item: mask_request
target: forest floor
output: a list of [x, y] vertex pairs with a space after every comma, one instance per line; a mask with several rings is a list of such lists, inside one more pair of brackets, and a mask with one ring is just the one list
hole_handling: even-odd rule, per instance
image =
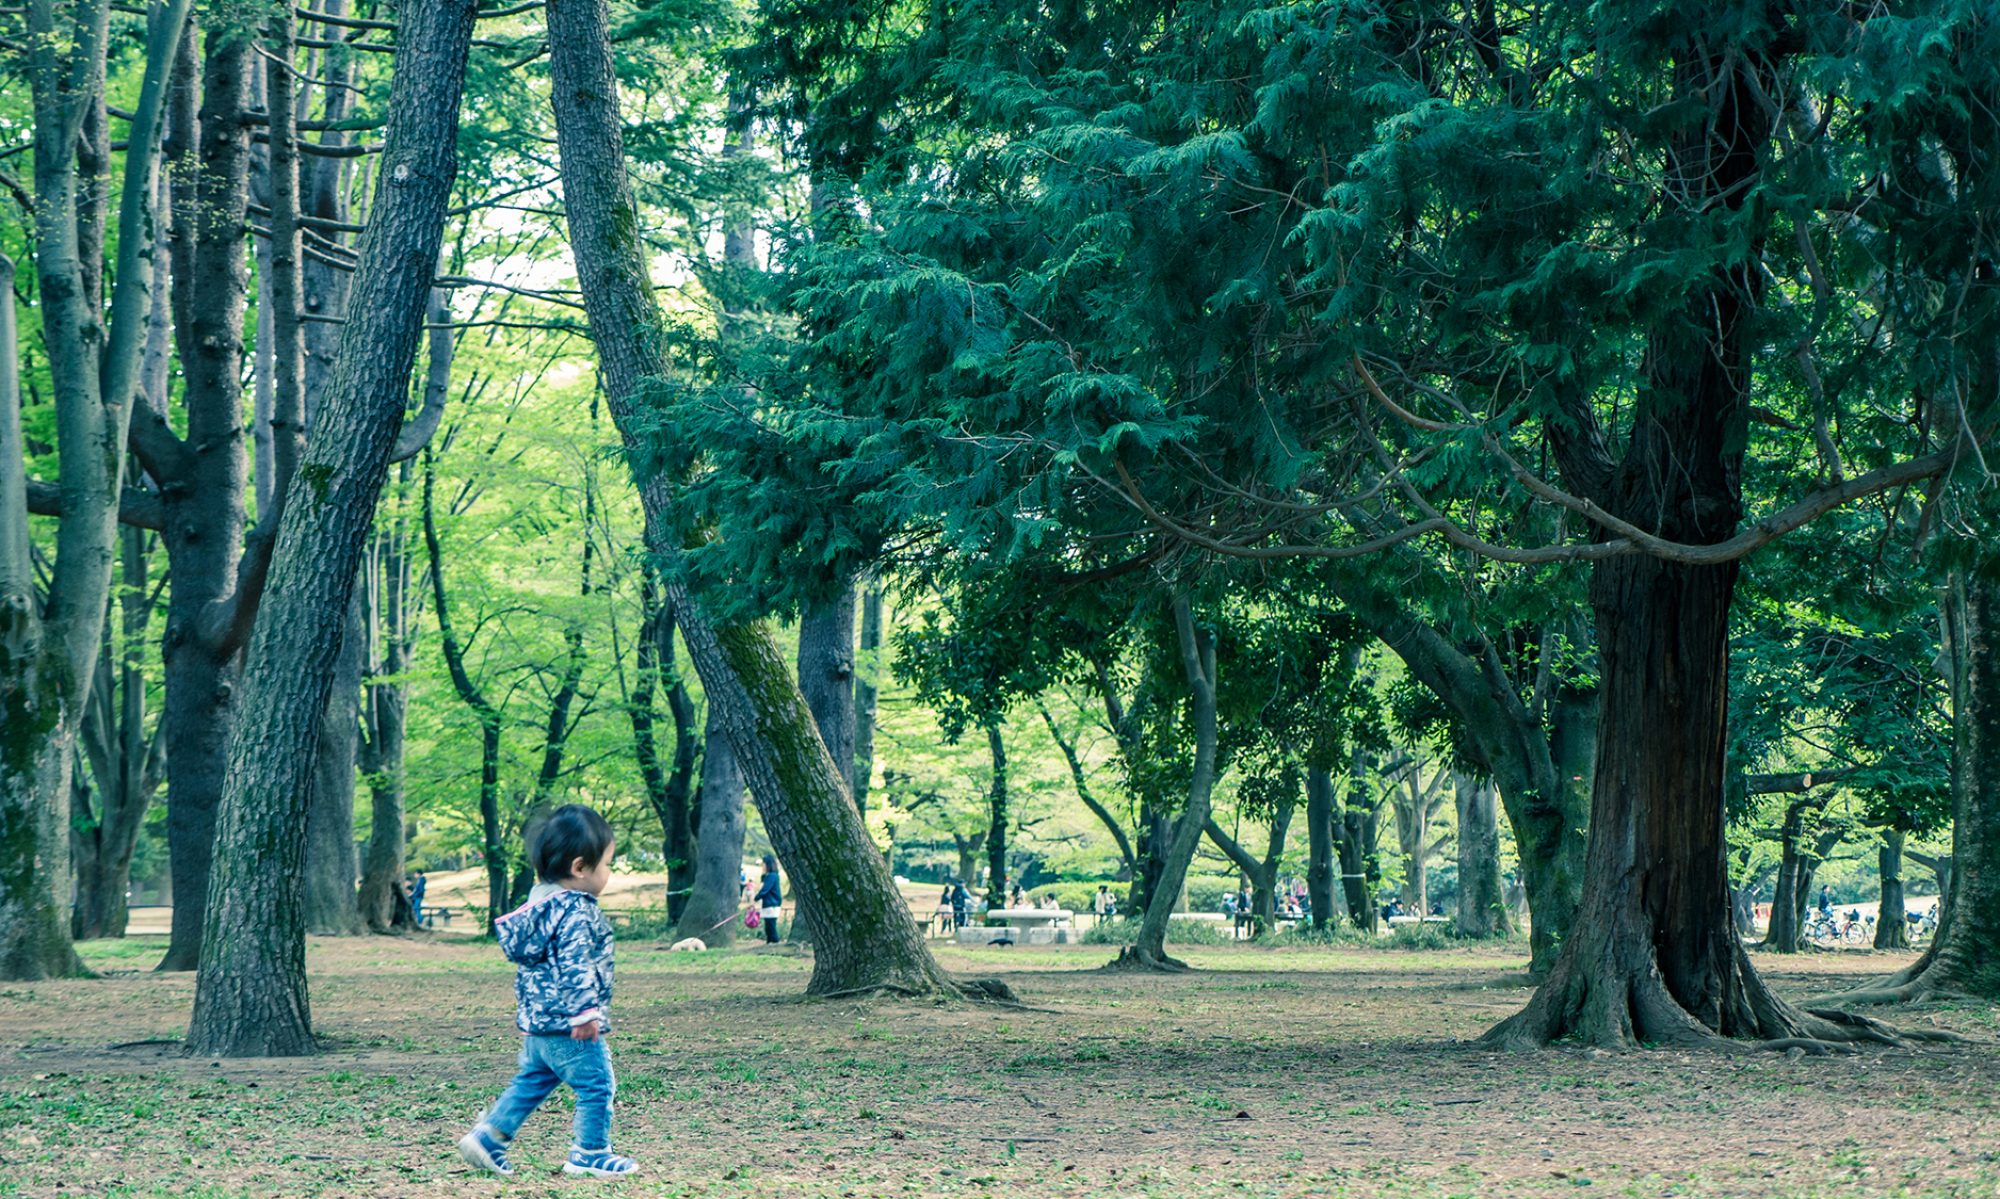
[[[955, 971], [1005, 976], [1032, 1010], [878, 1001], [800, 1002], [809, 962], [787, 949], [673, 955], [633, 943], [621, 946], [612, 1044], [620, 1081], [615, 1144], [641, 1161], [644, 1173], [614, 1184], [556, 1176], [567, 1141], [567, 1100], [557, 1100], [522, 1130], [513, 1180], [471, 1174], [452, 1143], [508, 1079], [516, 1047], [509, 970], [490, 943], [429, 937], [311, 942], [312, 1012], [328, 1048], [316, 1059], [216, 1062], [179, 1056], [194, 980], [147, 973], [162, 944], [151, 937], [84, 946], [97, 980], [0, 986], [0, 1196], [399, 1197], [531, 1196], [1161, 1196], [1521, 1196], [1577, 1193], [1652, 1196], [1994, 1196], [2000, 1189], [2000, 1022], [1991, 1006], [1926, 1007], [1895, 1018], [1981, 1038], [1975, 1047], [1826, 1058], [1668, 1052], [1499, 1054], [1466, 1044], [1527, 997], [1515, 946], [1450, 951], [1187, 949], [1199, 972], [1174, 978], [1099, 972], [1107, 947], [940, 950]], [[1895, 967], [1904, 955], [1840, 953], [1758, 961], [1785, 994], [1831, 991]]]

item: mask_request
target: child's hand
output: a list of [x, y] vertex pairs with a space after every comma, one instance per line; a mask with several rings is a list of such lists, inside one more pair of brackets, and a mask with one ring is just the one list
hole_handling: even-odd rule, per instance
[[600, 1022], [595, 1020], [572, 1026], [570, 1034], [573, 1040], [584, 1041], [596, 1040], [600, 1034]]

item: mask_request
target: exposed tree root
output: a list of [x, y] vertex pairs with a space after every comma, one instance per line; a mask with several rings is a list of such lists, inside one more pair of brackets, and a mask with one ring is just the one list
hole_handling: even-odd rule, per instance
[[1156, 954], [1134, 945], [1124, 947], [1116, 958], [1101, 968], [1110, 971], [1140, 971], [1158, 973], [1189, 973], [1193, 968], [1181, 961], [1163, 953]]
[[891, 980], [820, 993], [808, 993], [807, 999], [822, 1000], [891, 997], [911, 999], [958, 999], [1020, 1008], [1025, 1006], [1005, 982], [996, 978], [960, 980], [945, 978], [933, 985]]
[[1801, 1051], [1815, 1056], [1856, 1052], [1868, 1045], [1906, 1049], [1920, 1043], [1969, 1043], [1963, 1036], [1932, 1030], [1902, 1030], [1862, 1015], [1830, 1007], [1800, 1008], [1774, 996], [1738, 949], [1729, 985], [1709, 1009], [1714, 1022], [1698, 1017], [1671, 992], [1650, 955], [1641, 963], [1625, 962], [1619, 954], [1593, 971], [1580, 970], [1578, 959], [1564, 959], [1525, 1009], [1488, 1032], [1479, 1043], [1513, 1051], [1535, 1050], [1563, 1040], [1612, 1050], [1662, 1046], [1725, 1051]]

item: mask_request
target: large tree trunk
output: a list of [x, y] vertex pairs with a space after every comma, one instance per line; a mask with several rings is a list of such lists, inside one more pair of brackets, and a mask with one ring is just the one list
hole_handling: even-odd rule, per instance
[[1509, 926], [1501, 880], [1497, 792], [1490, 784], [1455, 771], [1453, 781], [1458, 820], [1458, 893], [1456, 928], [1461, 935], [1481, 938], [1507, 935]]
[[200, 72], [200, 108], [196, 124], [193, 35], [182, 51], [169, 138], [175, 190], [172, 250], [175, 323], [182, 368], [186, 439], [172, 439], [162, 412], [143, 414], [133, 440], [149, 472], [161, 482], [171, 586], [163, 651], [166, 699], [162, 720], [172, 762], [168, 775], [169, 836], [176, 900], [169, 948], [160, 970], [192, 969], [198, 963], [213, 829], [235, 714], [241, 633], [233, 618], [245, 527], [247, 473], [242, 410], [243, 327], [248, 285], [244, 239], [250, 160], [249, 132], [242, 118], [250, 98], [253, 41], [232, 28], [207, 34]]
[[1952, 573], [1944, 593], [1945, 648], [1954, 710], [1953, 833], [1951, 884], [1941, 903], [1941, 922], [1931, 945], [1916, 963], [1868, 988], [1839, 997], [1844, 1003], [1896, 1003], [1959, 996], [1990, 1002], [2000, 997], [2000, 924], [1992, 916], [2000, 910], [2000, 557], [1988, 542], [1978, 562]]
[[1880, 880], [1880, 899], [1873, 945], [1878, 949], [1909, 949], [1907, 911], [1902, 874], [1906, 835], [1901, 829], [1887, 828], [1881, 831], [1882, 843], [1878, 852], [1878, 865]]
[[676, 937], [699, 937], [712, 947], [730, 944], [736, 937], [741, 908], [741, 879], [746, 831], [745, 788], [729, 739], [715, 727], [711, 713], [700, 787], [699, 821], [692, 885], [676, 926]]
[[[1487, 1034], [1490, 1042], [1535, 1047], [1563, 1037], [1610, 1048], [1643, 1044], [1714, 1045], [1724, 1038], [1845, 1039], [1881, 1034], [1808, 1014], [1776, 998], [1757, 976], [1733, 928], [1724, 834], [1729, 614], [1738, 568], [1629, 556], [1596, 562], [1591, 584], [1601, 668], [1598, 754], [1581, 920], [1527, 1009]], [[1645, 370], [1622, 461], [1611, 462], [1588, 408], [1553, 435], [1564, 472], [1610, 514], [1682, 544], [1713, 544], [1734, 534], [1742, 515], [1741, 478], [1748, 424], [1750, 330], [1763, 283], [1752, 243], [1649, 330]], [[1776, 83], [1771, 50], [1733, 31], [1694, 29], [1677, 34], [1672, 88], [1681, 101], [1705, 106], [1705, 119], [1685, 121], [1670, 153], [1671, 203], [1713, 215], [1741, 209], [1753, 195], [1776, 114], [1767, 99]]]
[[1331, 772], [1322, 766], [1309, 766], [1306, 777], [1308, 842], [1307, 892], [1311, 907], [1313, 928], [1320, 931], [1330, 928], [1338, 917], [1335, 905], [1336, 877], [1340, 872], [1334, 849], [1337, 803]]
[[1810, 886], [1810, 874], [1806, 869], [1801, 844], [1806, 835], [1805, 821], [1808, 814], [1817, 811], [1823, 801], [1802, 797], [1788, 801], [1779, 833], [1781, 855], [1773, 899], [1771, 919], [1761, 949], [1776, 953], [1797, 953], [1802, 947], [1803, 924]]
[[306, 984], [301, 880], [313, 750], [336, 670], [343, 621], [399, 429], [455, 172], [459, 103], [476, 7], [463, 0], [440, 0], [403, 9], [392, 78], [386, 146], [334, 380], [286, 497], [263, 617], [257, 624], [218, 822], [200, 969], [186, 1046], [203, 1056], [294, 1055], [314, 1051]]
[[[958, 989], [935, 962], [851, 800], [847, 766], [831, 758], [766, 621], [717, 629], [680, 579], [670, 576], [669, 594], [691, 656], [719, 725], [726, 732], [803, 909], [841, 913], [814, 929], [815, 957], [809, 992], [820, 995], [882, 989], [930, 994]], [[646, 406], [651, 381], [669, 377], [663, 321], [651, 288], [622, 143], [622, 125], [603, 0], [556, 0], [547, 7], [553, 99], [571, 245], [610, 409], [625, 441], [646, 515], [648, 548], [668, 562], [677, 561], [685, 543], [674, 504], [686, 448], [675, 445]]]
[[[855, 735], [854, 678], [855, 590], [849, 583], [834, 598], [805, 606], [800, 618], [797, 668], [800, 689], [833, 762], [851, 784]], [[819, 920], [801, 901], [785, 939], [794, 944], [808, 943]]]
[[1175, 822], [1159, 876], [1149, 890], [1148, 903], [1135, 944], [1123, 950], [1113, 965], [1154, 970], [1185, 970], [1185, 964], [1167, 956], [1164, 947], [1168, 923], [1200, 840], [1206, 830], [1217, 771], [1216, 655], [1213, 634], [1195, 627], [1188, 598], [1177, 594], [1173, 600], [1173, 612], [1182, 661], [1191, 697], [1194, 754], [1185, 806]]

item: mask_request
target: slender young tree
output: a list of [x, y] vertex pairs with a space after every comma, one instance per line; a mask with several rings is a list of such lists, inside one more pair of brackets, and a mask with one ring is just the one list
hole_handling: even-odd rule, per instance
[[716, 627], [673, 569], [684, 548], [675, 515], [678, 458], [684, 460], [685, 447], [658, 445], [666, 432], [647, 398], [669, 375], [662, 317], [652, 292], [638, 226], [638, 211], [624, 164], [622, 125], [603, 0], [559, 0], [547, 7], [552, 88], [570, 242], [611, 411], [624, 440], [644, 507], [648, 549], [669, 567], [667, 591], [716, 721], [728, 737], [800, 902], [807, 911], [839, 911], [843, 919], [818, 922], [810, 992], [823, 995], [878, 990], [931, 994], [961, 990], [933, 959], [851, 801], [845, 766], [834, 763], [765, 622]]
[[1168, 956], [1164, 948], [1167, 927], [1196, 849], [1207, 827], [1216, 777], [1218, 738], [1215, 641], [1212, 632], [1196, 627], [1188, 596], [1176, 592], [1171, 604], [1177, 643], [1189, 693], [1193, 752], [1184, 806], [1172, 824], [1158, 881], [1154, 883], [1135, 943], [1122, 950], [1114, 966], [1166, 971], [1186, 970], [1185, 964]]
[[456, 169], [456, 133], [475, 6], [465, 0], [440, 0], [403, 10], [392, 82], [384, 153], [333, 383], [285, 498], [263, 620], [258, 622], [244, 683], [243, 717], [232, 743], [216, 836], [199, 975], [186, 1045], [191, 1053], [219, 1056], [299, 1055], [314, 1052], [304, 965], [303, 836], [318, 727], [332, 683], [342, 624], [398, 434]]

